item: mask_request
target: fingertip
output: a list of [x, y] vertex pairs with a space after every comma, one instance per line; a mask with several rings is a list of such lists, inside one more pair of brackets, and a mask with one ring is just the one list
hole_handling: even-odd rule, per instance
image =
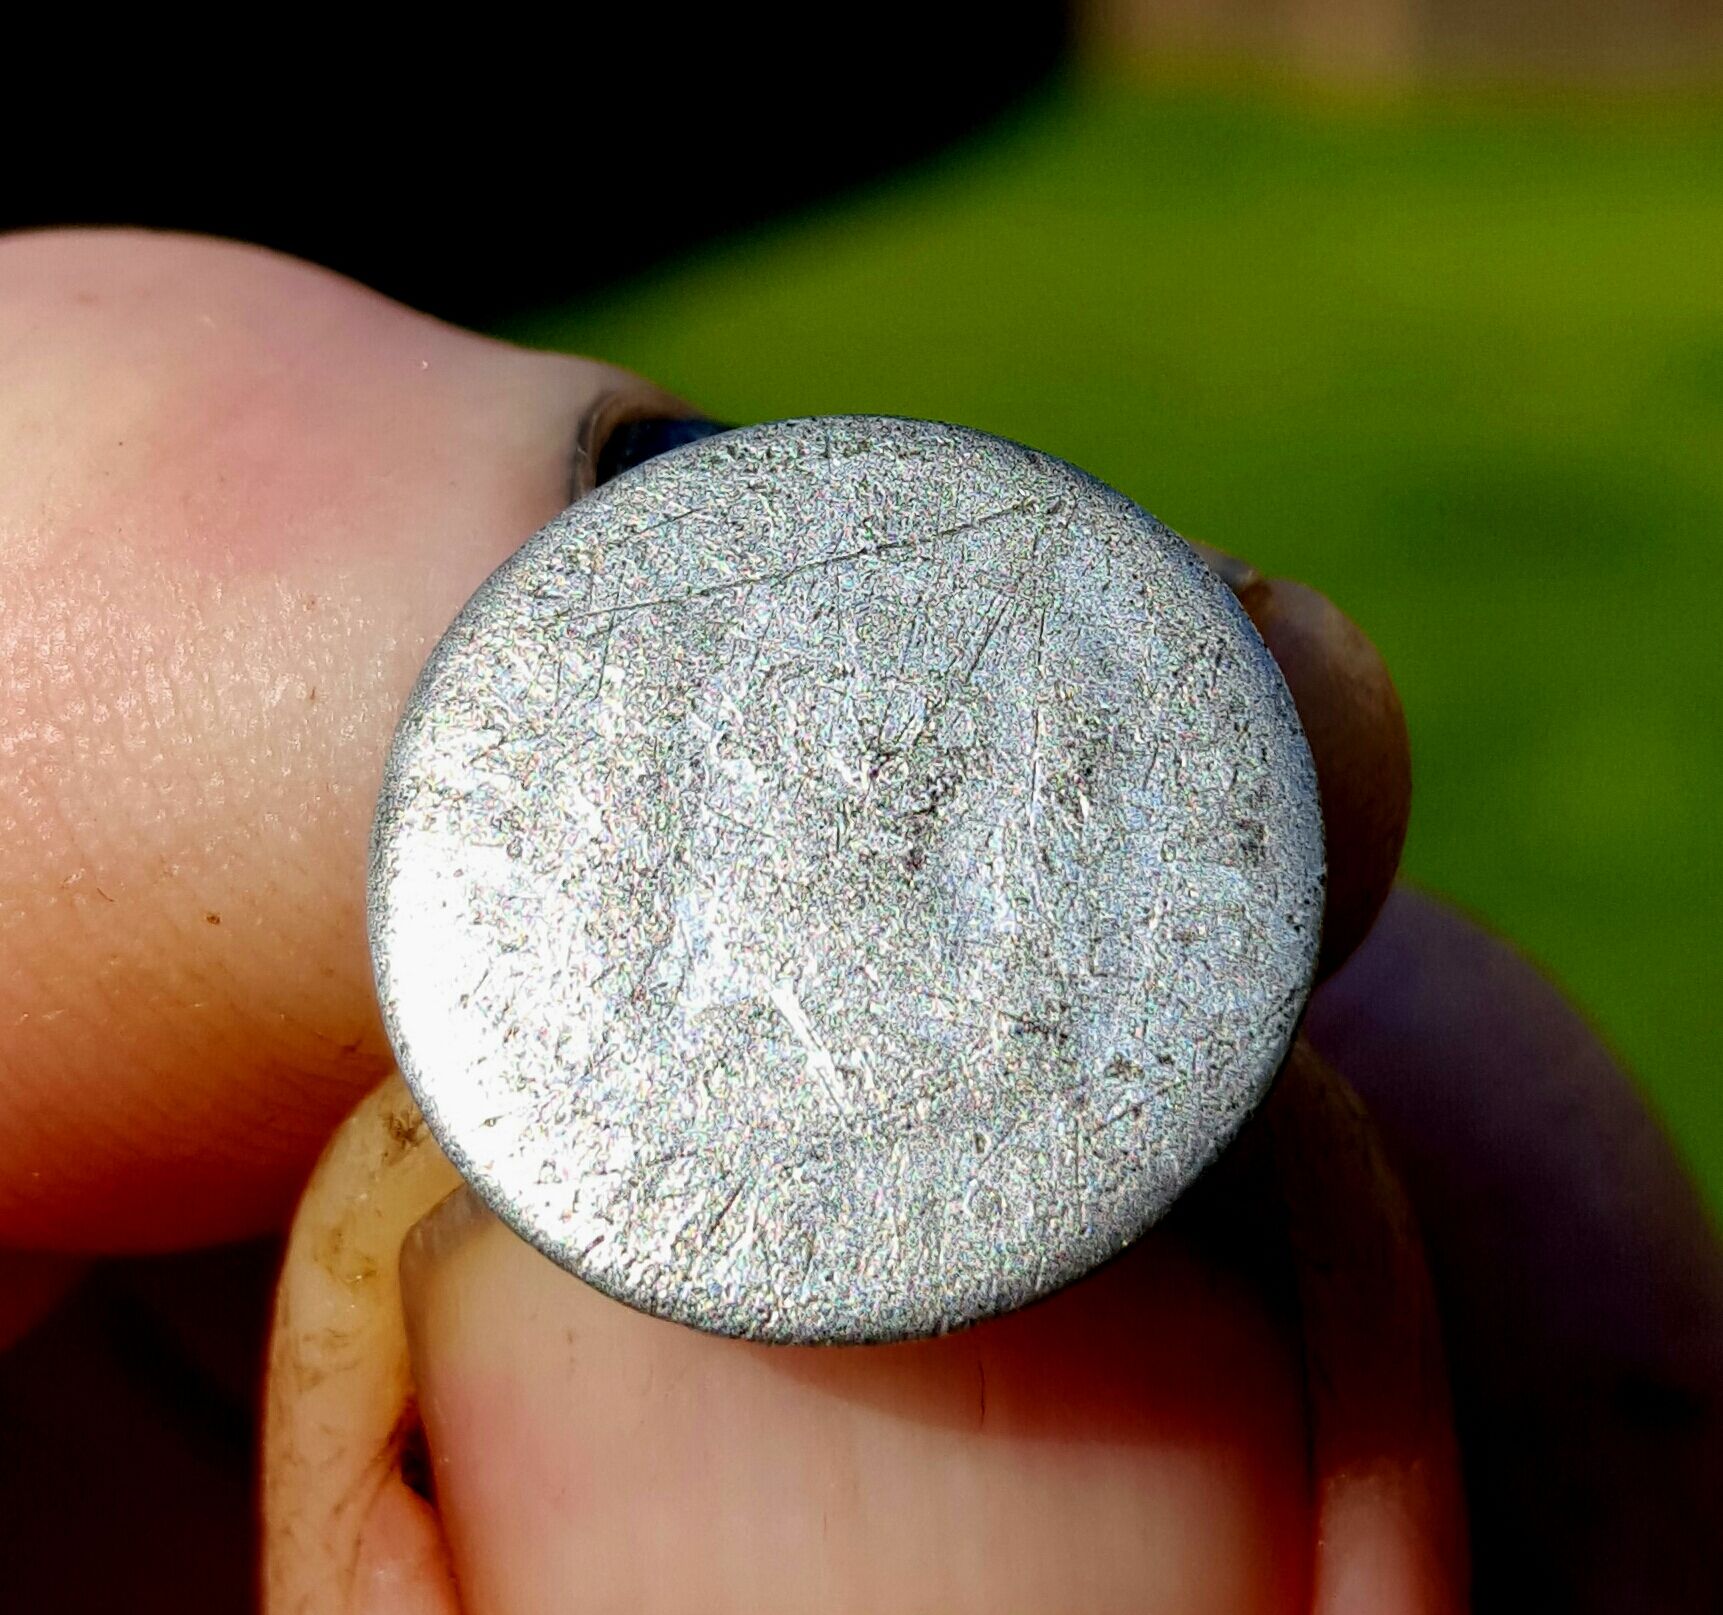
[[1281, 670], [1305, 731], [1318, 777], [1328, 859], [1327, 898], [1318, 972], [1324, 978], [1339, 968], [1369, 932], [1393, 884], [1408, 827], [1412, 787], [1410, 745], [1403, 709], [1384, 659], [1361, 627], [1321, 592], [1289, 579], [1268, 577], [1235, 556], [1193, 540], [1192, 547], [1237, 597]]
[[389, 733], [427, 653], [483, 577], [589, 482], [611, 423], [681, 407], [639, 379], [591, 360], [531, 352], [440, 324], [323, 269], [236, 243], [149, 232], [55, 231], [0, 241], [0, 528], [15, 536], [0, 558], [0, 868], [15, 945], [0, 968], [0, 1238], [10, 1245], [93, 1253], [170, 1249], [279, 1229], [328, 1131], [389, 1066], [364, 936], [365, 845]]
[[1331, 974], [1363, 940], [1386, 899], [1399, 865], [1410, 813], [1412, 782], [1409, 738], [1402, 706], [1384, 660], [1364, 631], [1322, 593], [1289, 579], [1263, 579], [1251, 574], [1239, 595], [1286, 679], [1309, 743], [1318, 776], [1328, 853], [1328, 886], [1318, 973]]
[[391, 1483], [381, 1487], [359, 1530], [358, 1549], [352, 1572], [346, 1615], [461, 1615], [461, 1605], [437, 1513], [432, 1504], [402, 1484]]

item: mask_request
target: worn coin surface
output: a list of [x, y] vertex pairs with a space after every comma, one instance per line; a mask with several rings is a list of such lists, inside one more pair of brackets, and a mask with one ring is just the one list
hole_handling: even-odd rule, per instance
[[387, 767], [372, 847], [369, 924], [381, 1002], [402, 1069], [443, 1149], [501, 1218], [570, 1271], [626, 1303], [709, 1330], [773, 1341], [869, 1341], [937, 1333], [1035, 1299], [1105, 1261], [1142, 1232], [1219, 1152], [1264, 1093], [1286, 1052], [1311, 983], [1324, 893], [1322, 835], [1312, 760], [1280, 673], [1234, 599], [1179, 538], [1120, 495], [1059, 460], [969, 429], [848, 416], [749, 428], [689, 445], [629, 471], [558, 517], [483, 585], [435, 650], [403, 716]]

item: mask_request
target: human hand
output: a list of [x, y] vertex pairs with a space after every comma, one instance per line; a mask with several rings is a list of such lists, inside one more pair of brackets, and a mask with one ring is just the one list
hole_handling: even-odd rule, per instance
[[[1306, 1037], [1260, 1119], [1171, 1219], [1117, 1264], [1046, 1304], [941, 1341], [856, 1351], [764, 1349], [706, 1338], [617, 1308], [547, 1263], [475, 1209], [388, 1072], [363, 943], [363, 845], [389, 728], [424, 655], [477, 582], [593, 478], [621, 422], [673, 419], [684, 406], [609, 366], [510, 349], [424, 320], [320, 271], [214, 242], [88, 233], [0, 241], [1, 619], [7, 692], [0, 719], [7, 941], [0, 996], [0, 1243], [19, 1253], [0, 1267], [0, 1303], [21, 1335], [81, 1257], [195, 1247], [280, 1229], [331, 1133], [291, 1239], [271, 1356], [264, 1551], [272, 1609], [842, 1608], [1452, 1610], [1465, 1601], [1460, 1467], [1469, 1487], [1479, 1603], [1710, 1608], [1723, 1471], [1723, 1270], [1707, 1219], [1658, 1131], [1584, 1024], [1511, 952], [1427, 899], [1400, 892], [1359, 949], [1396, 864], [1409, 788], [1397, 702], [1368, 642], [1322, 598], [1215, 555], [1285, 670], [1319, 764], [1332, 870], [1324, 965], [1352, 960], [1313, 1000]], [[166, 1519], [198, 1508], [138, 1474], [140, 1511]]]

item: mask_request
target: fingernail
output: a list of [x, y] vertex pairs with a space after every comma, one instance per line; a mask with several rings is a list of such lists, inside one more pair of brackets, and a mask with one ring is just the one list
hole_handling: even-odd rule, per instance
[[344, 1122], [319, 1163], [296, 1216], [277, 1294], [265, 1419], [263, 1492], [265, 1605], [268, 1610], [339, 1609], [362, 1615], [448, 1615], [455, 1607], [438, 1517], [408, 1468], [415, 1425], [397, 1271], [402, 1238], [460, 1179], [430, 1137], [398, 1075], [385, 1082]]
[[1266, 585], [1266, 580], [1253, 566], [1237, 557], [1196, 540], [1187, 538], [1186, 541], [1212, 571], [1238, 596], [1249, 612], [1252, 608], [1253, 599]]
[[729, 429], [722, 424], [702, 417], [684, 418], [652, 418], [623, 422], [610, 432], [599, 453], [595, 469], [596, 485], [602, 485], [625, 471], [678, 447], [718, 434]]

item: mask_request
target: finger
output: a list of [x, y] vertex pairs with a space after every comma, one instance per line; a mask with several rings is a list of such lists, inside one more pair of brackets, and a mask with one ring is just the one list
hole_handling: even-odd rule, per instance
[[321, 271], [252, 249], [179, 237], [84, 232], [0, 240], [0, 534], [0, 879], [8, 918], [0, 988], [0, 1243], [89, 1249], [145, 1248], [234, 1236], [280, 1222], [327, 1131], [388, 1066], [362, 939], [363, 849], [387, 735], [428, 648], [479, 580], [591, 477], [590, 451], [614, 420], [678, 407], [639, 381], [594, 363], [527, 353], [443, 327]]
[[[572, 1596], [603, 1609], [947, 1608], [1115, 1608], [1123, 1592], [1161, 1607], [1291, 1608], [1304, 1576], [1304, 1460], [1296, 1361], [1281, 1321], [1244, 1285], [1169, 1244], [1086, 1294], [1081, 1328], [1041, 1308], [996, 1327], [984, 1361], [980, 1333], [899, 1349], [771, 1351], [705, 1336], [628, 1311], [560, 1272], [461, 1193], [426, 1220], [407, 1266], [418, 1397], [429, 1421], [438, 1505], [469, 1606], [499, 1611], [563, 1607]], [[363, 1556], [364, 1521], [332, 1518], [327, 1501], [352, 1489], [345, 1473], [324, 1468], [296, 1490], [267, 1486], [274, 1607], [295, 1607], [301, 1556], [274, 1546], [284, 1509], [299, 1507], [309, 1523], [294, 1535], [328, 1542], [337, 1561]], [[1159, 1304], [1152, 1329], [1119, 1278], [1148, 1275]], [[1069, 1400], [1064, 1410], [1044, 1406], [1037, 1392], [1052, 1377]], [[381, 1429], [393, 1407], [372, 1414], [369, 1429]]]
[[1408, 733], [1399, 698], [1382, 658], [1363, 631], [1323, 595], [1295, 581], [1266, 578], [1235, 558], [1200, 544], [1195, 546], [1238, 596], [1285, 676], [1308, 740], [1318, 776], [1329, 865], [1319, 973], [1326, 976], [1342, 965], [1368, 932], [1389, 893], [1399, 865], [1409, 818], [1412, 782]]
[[[578, 1592], [598, 1607], [667, 1611], [930, 1609], [969, 1611], [1220, 1607], [1242, 1612], [1293, 1607], [1304, 1572], [1303, 1463], [1295, 1357], [1252, 1299], [1166, 1242], [1151, 1244], [1061, 1302], [945, 1340], [879, 1348], [758, 1348], [712, 1339], [626, 1310], [555, 1269], [461, 1196], [424, 1231], [408, 1259], [414, 1364], [446, 1528], [464, 1596], [498, 1613], [551, 1609]], [[485, 1346], [472, 1309], [515, 1325]]]
[[[478, 580], [564, 502], [617, 422], [681, 408], [638, 380], [588, 362], [525, 353], [431, 323], [332, 276], [250, 249], [173, 237], [76, 233], [0, 241], [0, 340], [10, 383], [0, 403], [0, 670], [0, 879], [11, 922], [0, 979], [0, 1242], [75, 1250], [158, 1248], [275, 1227], [329, 1127], [388, 1066], [362, 939], [363, 848], [383, 751], [398, 707], [428, 648]], [[1344, 893], [1382, 884], [1348, 872], [1356, 849], [1379, 844], [1347, 829], [1344, 760], [1368, 754], [1353, 724], [1316, 746], [1330, 831], [1330, 958], [1358, 927]], [[1321, 672], [1339, 637], [1331, 620], [1300, 639], [1289, 612], [1267, 631], [1286, 651], [1289, 680], [1315, 741], [1326, 702], [1357, 691]]]
[[1459, 1611], [1468, 1607], [1468, 1563], [1464, 1511], [1439, 1319], [1412, 1209], [1357, 1098], [1301, 1039], [1262, 1113], [1291, 1244], [1303, 1336], [1315, 1514], [1312, 1610], [1318, 1615], [1366, 1615], [1378, 1611]]
[[1689, 1176], [1638, 1092], [1580, 1016], [1512, 949], [1428, 898], [1401, 890], [1353, 962], [1316, 995], [1307, 1021], [1310, 1038], [1364, 1096], [1415, 1202], [1429, 1242], [1447, 1336], [1471, 1502], [1478, 1581], [1496, 1605], [1603, 1611], [1633, 1607], [1685, 1612], [1723, 1607], [1723, 1285], [1723, 1248]]
[[[765, 1349], [701, 1335], [621, 1308], [552, 1266], [459, 1191], [408, 1235], [401, 1316], [386, 1278], [351, 1297], [329, 1278], [327, 1252], [352, 1250], [360, 1219], [366, 1274], [388, 1272], [381, 1250], [434, 1191], [415, 1152], [429, 1151], [396, 1089], [363, 1108], [325, 1159], [294, 1233], [277, 1326], [265, 1490], [271, 1608], [334, 1601], [353, 1565], [372, 1563], [371, 1531], [397, 1542], [407, 1488], [398, 1461], [416, 1397], [433, 1461], [436, 1520], [420, 1517], [416, 1563], [450, 1563], [470, 1606], [500, 1611], [562, 1607], [575, 1593], [595, 1606], [652, 1610], [750, 1608], [1115, 1609], [1455, 1610], [1461, 1561], [1452, 1452], [1427, 1287], [1415, 1236], [1358, 1118], [1321, 1067], [1300, 1055], [1250, 1143], [1163, 1228], [1110, 1268], [1046, 1304], [947, 1339], [880, 1349]], [[304, 1287], [347, 1304], [334, 1351], [324, 1309], [300, 1305]], [[1315, 1476], [1307, 1468], [1306, 1405], [1316, 1408]], [[1281, 1278], [1291, 1220], [1295, 1306]], [[412, 1391], [403, 1384], [404, 1325], [412, 1341]]]

